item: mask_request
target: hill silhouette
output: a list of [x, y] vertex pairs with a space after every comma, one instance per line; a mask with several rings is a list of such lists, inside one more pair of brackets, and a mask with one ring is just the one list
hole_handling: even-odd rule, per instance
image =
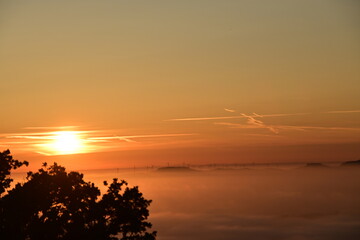
[[329, 167], [321, 163], [315, 162], [312, 163], [307, 163], [305, 166], [305, 168], [327, 168]]
[[342, 163], [341, 166], [360, 166], [360, 160], [355, 160], [357, 161], [347, 161]]

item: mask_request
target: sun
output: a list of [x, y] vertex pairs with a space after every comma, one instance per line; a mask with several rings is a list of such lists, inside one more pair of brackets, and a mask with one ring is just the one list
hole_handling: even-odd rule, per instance
[[53, 151], [57, 154], [61, 155], [72, 154], [81, 153], [83, 147], [82, 140], [75, 131], [60, 131], [56, 132], [54, 136], [54, 140], [51, 147]]

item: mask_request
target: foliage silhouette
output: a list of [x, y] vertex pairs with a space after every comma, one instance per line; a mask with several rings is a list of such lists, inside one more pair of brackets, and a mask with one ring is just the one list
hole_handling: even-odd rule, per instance
[[[60, 239], [73, 240], [77, 239], [102, 240], [154, 240], [157, 232], [146, 232], [153, 225], [146, 221], [149, 215], [148, 207], [152, 201], [144, 198], [138, 187], [128, 188], [126, 182], [114, 179], [111, 184], [103, 183], [109, 188], [99, 201], [100, 191], [93, 183], [84, 181], [83, 174], [76, 172], [66, 172], [65, 168], [54, 163], [51, 167], [44, 163], [42, 168], [35, 173], [28, 172], [26, 183], [16, 184], [14, 188], [0, 198], [0, 239], [34, 239], [38, 240], [53, 239]], [[10, 170], [29, 163], [13, 160], [9, 150], [1, 153], [0, 178], [3, 191], [8, 188], [12, 179], [9, 178]]]
[[8, 188], [13, 180], [9, 177], [11, 169], [16, 169], [21, 166], [24, 165], [28, 166], [28, 162], [27, 161], [21, 162], [17, 160], [13, 159], [13, 158], [10, 154], [10, 150], [6, 150], [2, 152], [0, 152], [0, 195], [5, 192], [5, 189]]

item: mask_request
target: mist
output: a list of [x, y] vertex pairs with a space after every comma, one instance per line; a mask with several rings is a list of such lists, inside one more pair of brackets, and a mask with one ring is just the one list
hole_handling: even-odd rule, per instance
[[[150, 221], [153, 225], [153, 229], [158, 231], [158, 240], [175, 240], [186, 239], [190, 240], [241, 239], [307, 240], [356, 239], [360, 238], [360, 167], [323, 166], [316, 166], [294, 165], [285, 167], [268, 165], [267, 166], [233, 167], [227, 166], [220, 168], [202, 168], [172, 167], [168, 168], [87, 170], [83, 172], [85, 176], [85, 180], [93, 182], [105, 193], [106, 188], [103, 184], [104, 179], [109, 181], [113, 178], [125, 179], [131, 187], [137, 185], [147, 199], [153, 199], [150, 209]], [[16, 181], [24, 181], [24, 176], [19, 173], [13, 175]]]
[[321, 166], [317, 167], [296, 166], [285, 168], [268, 166], [264, 167], [218, 168], [189, 170], [185, 168], [174, 168], [169, 171], [160, 171], [156, 169], [132, 169], [124, 170], [118, 169], [84, 172], [87, 180], [93, 181], [100, 187], [103, 180], [110, 180], [114, 176], [128, 181], [130, 185], [138, 185], [145, 197], [153, 200], [150, 210], [150, 220], [153, 224], [153, 228], [158, 231], [158, 240], [203, 239], [281, 239], [285, 240], [302, 239], [328, 239], [358, 239], [360, 235], [360, 177], [360, 168], [332, 167]]

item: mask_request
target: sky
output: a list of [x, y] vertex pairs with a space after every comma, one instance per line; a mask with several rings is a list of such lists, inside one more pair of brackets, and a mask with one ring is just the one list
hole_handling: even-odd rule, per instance
[[12, 1], [0, 0], [0, 149], [10, 149], [17, 159], [27, 159], [36, 166], [44, 161], [60, 161], [73, 168], [127, 167], [132, 166], [220, 163], [338, 161], [354, 160], [360, 157], [360, 2], [351, 0], [333, 0], [215, 1], [211, 0], [173, 1], [79, 0], [75, 1], [21, 0]]

